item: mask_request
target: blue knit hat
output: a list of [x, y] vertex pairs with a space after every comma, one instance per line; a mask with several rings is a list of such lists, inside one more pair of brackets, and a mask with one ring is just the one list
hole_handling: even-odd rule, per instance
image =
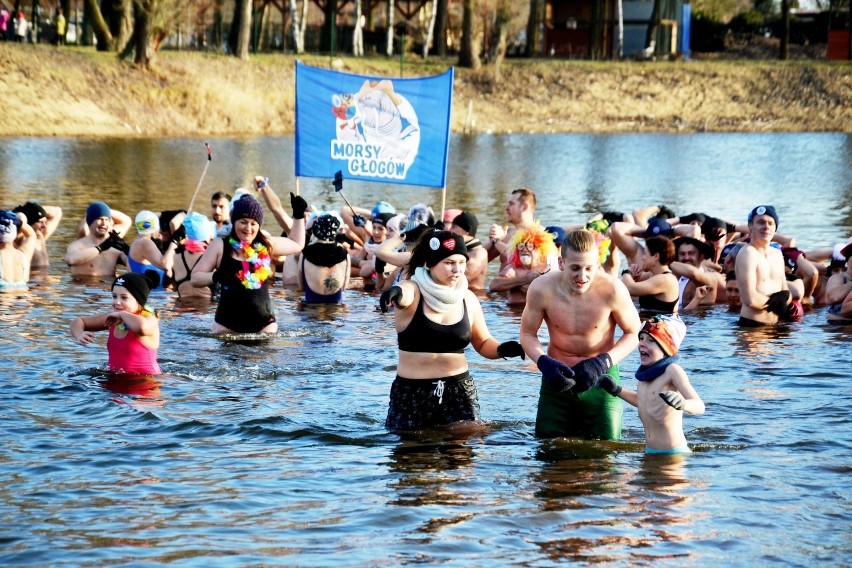
[[112, 216], [110, 207], [105, 202], [97, 201], [92, 203], [87, 207], [86, 214], [86, 221], [87, 225], [91, 225], [96, 220], [102, 217], [112, 218]]

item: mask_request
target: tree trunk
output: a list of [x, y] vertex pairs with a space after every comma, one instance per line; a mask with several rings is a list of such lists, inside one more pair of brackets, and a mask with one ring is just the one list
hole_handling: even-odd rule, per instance
[[447, 22], [448, 0], [438, 0], [437, 5], [437, 12], [435, 22], [434, 45], [434, 49], [437, 56], [442, 57], [446, 56], [447, 48], [446, 42], [447, 36]]
[[473, 34], [474, 6], [475, 0], [463, 0], [463, 11], [462, 34], [458, 65], [462, 67], [477, 69], [481, 66], [481, 63]]
[[222, 14], [224, 0], [216, 0], [214, 6], [212, 35], [211, 42], [213, 46], [213, 49], [217, 51], [223, 47], [223, 12]]
[[117, 26], [114, 32], [116, 51], [122, 52], [131, 40], [131, 36], [135, 33], [135, 18], [134, 13], [136, 10], [135, 0], [120, 0], [120, 2], [116, 2], [117, 22]]
[[387, 31], [386, 54], [388, 57], [392, 57], [394, 52], [393, 46], [394, 42], [394, 30], [395, 4], [395, 0], [387, 0]]
[[526, 39], [526, 56], [531, 57], [542, 54], [542, 50], [538, 47], [542, 44], [542, 35], [543, 19], [542, 8], [543, 0], [530, 0], [529, 18], [528, 19]]
[[362, 13], [362, 5], [361, 0], [355, 0], [355, 20], [353, 38], [353, 56], [360, 57], [364, 55], [363, 36], [363, 23], [364, 17]]
[[646, 34], [645, 46], [650, 48], [652, 40], [657, 44], [661, 43], [656, 41], [657, 39], [657, 31], [660, 25], [662, 0], [654, 0], [654, 2], [651, 16]]
[[247, 61], [249, 57], [249, 46], [251, 37], [252, 11], [252, 0], [238, 0], [237, 4], [240, 12], [240, 19], [235, 52], [234, 55], [242, 60]]
[[134, 26], [133, 33], [135, 48], [134, 64], [138, 67], [145, 69], [149, 68], [152, 60], [153, 54], [150, 45], [151, 25], [153, 2], [141, 2], [137, 0], [133, 3], [134, 13]]
[[434, 38], [434, 31], [437, 14], [437, 0], [432, 0], [431, 5], [431, 13], [427, 29], [427, 32], [423, 48], [423, 57], [424, 59], [428, 58], [429, 50]]
[[507, 48], [508, 26], [510, 16], [506, 0], [503, 0], [497, 10], [496, 15], [493, 33], [492, 50], [493, 76], [495, 81], [499, 82], [501, 78], [501, 65], [505, 57]]
[[780, 51], [779, 56], [780, 60], [787, 60], [789, 56], [790, 17], [790, 4], [789, 0], [781, 0], [781, 8], [782, 12], [781, 17], [782, 28], [780, 42]]
[[[294, 51], [298, 54], [304, 53], [304, 36], [302, 32], [301, 22], [302, 18], [300, 10], [298, 8], [297, 0], [290, 0], [289, 3], [291, 18], [291, 22], [290, 33]], [[307, 0], [303, 0], [303, 5], [307, 5]]]
[[96, 0], [86, 0], [86, 5], [88, 9], [93, 31], [97, 41], [97, 51], [110, 51], [115, 49], [115, 41], [107, 23], [103, 16]]
[[338, 0], [326, 0], [324, 15], [324, 21], [321, 33], [320, 47], [321, 51], [326, 51], [333, 54], [336, 50], [336, 18], [338, 10]]

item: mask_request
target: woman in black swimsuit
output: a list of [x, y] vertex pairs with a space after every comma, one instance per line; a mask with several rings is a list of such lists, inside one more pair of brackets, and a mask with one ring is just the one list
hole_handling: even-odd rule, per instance
[[674, 276], [669, 268], [669, 264], [675, 259], [675, 249], [671, 240], [666, 237], [650, 237], [645, 240], [644, 252], [641, 267], [634, 264], [622, 272], [622, 280], [631, 295], [638, 298], [640, 311], [657, 314], [676, 314], [679, 295], [678, 279]]
[[429, 230], [420, 237], [414, 248], [406, 270], [410, 277], [382, 294], [379, 305], [385, 313], [391, 303], [397, 308], [394, 313], [399, 345], [397, 376], [392, 385], [386, 426], [392, 431], [401, 431], [478, 421], [480, 417], [476, 388], [469, 373], [464, 350], [469, 343], [483, 356], [490, 359], [524, 356], [518, 341], [500, 343], [491, 336], [487, 328], [479, 301], [468, 288], [465, 273], [467, 253], [463, 238], [450, 232]]
[[304, 246], [305, 232], [305, 212], [308, 206], [304, 199], [291, 193], [294, 223], [289, 238], [264, 235], [260, 230], [263, 219], [263, 207], [252, 195], [244, 195], [233, 202], [231, 214], [232, 230], [229, 236], [212, 242], [194, 268], [191, 278], [192, 285], [198, 287], [209, 286], [214, 283], [221, 283], [221, 294], [212, 329], [213, 333], [275, 333], [278, 328], [269, 292], [274, 276], [274, 265], [271, 260], [280, 256], [298, 254]]

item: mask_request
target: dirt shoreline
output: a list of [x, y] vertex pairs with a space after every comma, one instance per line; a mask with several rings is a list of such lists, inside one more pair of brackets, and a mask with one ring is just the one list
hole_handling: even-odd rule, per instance
[[[452, 132], [491, 133], [768, 132], [801, 131], [852, 132], [852, 64], [816, 61], [786, 61], [592, 62], [556, 60], [506, 60], [497, 81], [490, 67], [478, 70], [456, 69], [452, 118]], [[6, 111], [0, 125], [0, 136], [81, 136], [104, 137], [225, 136], [293, 133], [294, 124], [294, 55], [260, 55], [246, 63], [220, 55], [186, 52], [161, 52], [154, 71], [142, 72], [108, 54], [85, 48], [0, 44], [0, 95]], [[400, 59], [370, 58], [339, 58], [332, 63], [343, 71], [399, 77]], [[413, 55], [403, 62], [404, 77], [438, 74], [454, 63], [454, 59], [422, 61]], [[330, 67], [329, 57], [303, 56], [298, 59], [313, 66]]]

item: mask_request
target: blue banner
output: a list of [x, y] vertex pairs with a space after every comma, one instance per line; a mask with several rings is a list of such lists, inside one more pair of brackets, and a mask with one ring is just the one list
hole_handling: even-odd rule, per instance
[[445, 188], [454, 69], [434, 77], [385, 79], [344, 73], [311, 67], [296, 62], [296, 145], [295, 176], [332, 178], [337, 170], [342, 170], [345, 179], [351, 179]]

